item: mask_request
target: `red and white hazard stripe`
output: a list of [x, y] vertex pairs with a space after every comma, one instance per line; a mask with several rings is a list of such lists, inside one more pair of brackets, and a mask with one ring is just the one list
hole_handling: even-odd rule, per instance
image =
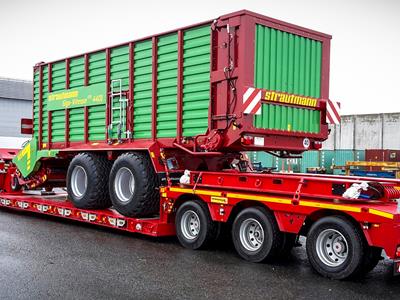
[[341, 117], [340, 116], [340, 103], [335, 101], [327, 100], [326, 105], [327, 109], [326, 116], [326, 122], [329, 124], [340, 124]]
[[260, 115], [261, 113], [261, 101], [262, 93], [261, 89], [257, 89], [250, 87], [249, 87], [243, 95], [243, 113], [246, 114], [253, 114]]

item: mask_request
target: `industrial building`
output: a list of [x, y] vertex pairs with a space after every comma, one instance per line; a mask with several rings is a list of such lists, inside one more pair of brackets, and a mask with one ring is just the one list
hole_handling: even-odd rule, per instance
[[20, 132], [20, 118], [32, 118], [32, 82], [30, 81], [6, 78], [0, 77], [0, 147], [13, 148], [20, 148], [23, 142], [29, 138], [29, 135], [22, 135]]
[[400, 150], [400, 112], [394, 113], [375, 114], [355, 115], [345, 115], [341, 117], [341, 124], [332, 126], [328, 140], [323, 143], [323, 150], [353, 149], [387, 149]]

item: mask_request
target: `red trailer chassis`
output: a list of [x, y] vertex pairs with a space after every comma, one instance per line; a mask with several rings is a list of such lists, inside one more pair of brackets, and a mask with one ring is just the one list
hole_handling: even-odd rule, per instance
[[[0, 206], [14, 209], [55, 216], [66, 219], [84, 222], [131, 232], [140, 233], [152, 236], [175, 236], [175, 217], [177, 208], [187, 201], [198, 200], [205, 202], [213, 221], [225, 223], [230, 222], [241, 209], [252, 206], [262, 206], [272, 212], [281, 232], [299, 235], [306, 235], [310, 224], [325, 216], [338, 215], [346, 217], [360, 228], [369, 246], [384, 249], [388, 257], [394, 261], [396, 275], [400, 273], [400, 211], [398, 202], [400, 197], [400, 180], [381, 180], [358, 177], [332, 176], [317, 176], [305, 174], [268, 174], [236, 172], [232, 170], [221, 172], [191, 172], [189, 185], [172, 184], [170, 179], [168, 185], [160, 188], [160, 208], [159, 215], [153, 218], [131, 218], [123, 216], [111, 209], [101, 210], [89, 210], [76, 208], [68, 201], [66, 193], [44, 196], [37, 192], [4, 192], [0, 192]], [[379, 201], [363, 200], [349, 200], [340, 196], [343, 190], [360, 181], [366, 181], [378, 183], [384, 187], [384, 195]], [[3, 185], [11, 181], [3, 178]]]

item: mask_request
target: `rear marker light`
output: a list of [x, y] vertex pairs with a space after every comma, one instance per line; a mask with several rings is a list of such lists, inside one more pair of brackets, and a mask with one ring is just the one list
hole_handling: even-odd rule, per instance
[[110, 217], [108, 217], [108, 221], [110, 225], [120, 227], [124, 227], [126, 223], [126, 221], [122, 219], [118, 219]]
[[314, 142], [314, 149], [318, 150], [322, 148], [322, 143], [320, 142]]
[[43, 212], [47, 212], [49, 208], [47, 205], [44, 205], [38, 204], [36, 207], [38, 211]]
[[97, 216], [94, 214], [93, 214], [82, 212], [81, 215], [84, 220], [91, 221], [91, 222], [96, 220]]
[[11, 201], [6, 199], [1, 199], [1, 204], [5, 206], [9, 206], [11, 203]]
[[245, 145], [252, 145], [254, 141], [254, 137], [250, 136], [243, 136], [242, 139], [242, 144]]
[[398, 247], [397, 245], [395, 256], [398, 258], [400, 258], [400, 244]]
[[17, 201], [17, 206], [23, 209], [25, 209], [29, 207], [29, 203], [20, 201]]
[[66, 217], [71, 215], [72, 211], [71, 213], [71, 210], [62, 208], [58, 208], [58, 214], [62, 216], [66, 216]]

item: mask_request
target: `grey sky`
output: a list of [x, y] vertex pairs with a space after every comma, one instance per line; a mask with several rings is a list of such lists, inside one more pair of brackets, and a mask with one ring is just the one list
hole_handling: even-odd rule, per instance
[[321, 0], [271, 0], [255, 1], [223, 0], [179, 1], [175, 0], [163, 1], [145, 0], [141, 1], [111, 0], [70, 0], [66, 1], [48, 0], [0, 0], [0, 76], [24, 79], [31, 79], [32, 66], [39, 61], [49, 61], [123, 42], [201, 21], [215, 18], [223, 14], [242, 9], [246, 9], [333, 35], [331, 51], [331, 62], [330, 99], [342, 101], [342, 114], [389, 112], [400, 111], [400, 94], [398, 90], [400, 86], [400, 1], [392, 0], [346, 0], [325, 1]]

